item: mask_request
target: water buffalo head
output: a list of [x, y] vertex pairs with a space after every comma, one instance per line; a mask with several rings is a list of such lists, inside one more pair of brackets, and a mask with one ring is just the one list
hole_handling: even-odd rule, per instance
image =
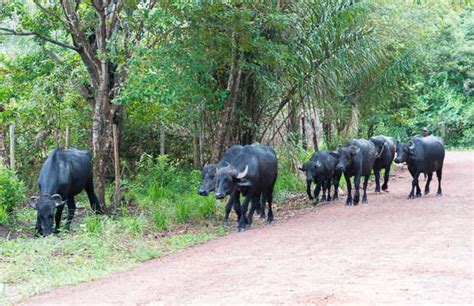
[[216, 182], [216, 192], [215, 196], [217, 199], [221, 199], [230, 194], [238, 187], [250, 187], [251, 183], [246, 177], [248, 173], [248, 165], [245, 166], [244, 170], [238, 171], [233, 165], [228, 165], [228, 166], [217, 169], [215, 178]]
[[396, 147], [396, 157], [394, 160], [395, 163], [402, 163], [406, 162], [409, 158], [409, 156], [414, 154], [415, 147], [413, 143], [411, 142], [407, 144], [402, 143], [398, 143]]
[[322, 165], [320, 161], [312, 161], [310, 160], [304, 164], [300, 166], [299, 165], [299, 170], [305, 172], [306, 176], [306, 181], [309, 182], [313, 182], [316, 178], [319, 172]]
[[385, 139], [377, 137], [371, 137], [369, 140], [373, 143], [376, 149], [377, 153], [376, 158], [380, 158], [386, 150], [389, 150], [389, 144]]
[[64, 205], [67, 201], [63, 201], [61, 195], [57, 194], [52, 195], [43, 195], [40, 197], [32, 197], [29, 199], [29, 203], [32, 208], [36, 209], [37, 213], [37, 225], [38, 229], [40, 229], [43, 236], [47, 236], [51, 234], [53, 230], [54, 217], [56, 208]]
[[211, 192], [215, 190], [216, 184], [215, 177], [217, 169], [217, 166], [214, 164], [206, 164], [203, 168], [201, 172], [201, 176], [203, 180], [203, 182], [201, 186], [198, 191], [198, 194], [202, 196], [206, 196]]
[[338, 158], [339, 162], [336, 166], [336, 170], [339, 171], [346, 171], [347, 168], [351, 167], [351, 166], [353, 162], [353, 157], [359, 153], [360, 152], [360, 148], [354, 145], [349, 146], [345, 147], [338, 146], [337, 150], [333, 151], [330, 153], [333, 157]]

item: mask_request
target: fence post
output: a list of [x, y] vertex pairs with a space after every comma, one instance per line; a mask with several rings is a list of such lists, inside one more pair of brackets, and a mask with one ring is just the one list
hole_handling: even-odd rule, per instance
[[70, 138], [70, 130], [69, 126], [66, 127], [65, 136], [65, 149], [68, 149], [69, 148]]
[[120, 205], [121, 199], [121, 182], [119, 152], [119, 144], [118, 129], [117, 124], [113, 124], [113, 134], [114, 152], [114, 156], [115, 188], [115, 201], [114, 206], [116, 207]]
[[9, 127], [10, 141], [10, 168], [13, 170], [15, 170], [15, 140], [14, 129], [15, 127], [13, 122]]

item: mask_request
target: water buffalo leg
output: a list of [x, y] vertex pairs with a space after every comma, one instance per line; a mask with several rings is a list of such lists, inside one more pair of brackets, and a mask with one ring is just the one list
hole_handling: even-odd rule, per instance
[[366, 203], [368, 203], [367, 192], [367, 188], [368, 184], [369, 176], [365, 176], [364, 178], [363, 187], [363, 192], [362, 203], [368, 204]]
[[85, 189], [88, 196], [89, 201], [92, 209], [94, 210], [96, 214], [102, 214], [104, 213], [101, 207], [98, 199], [94, 191], [92, 179], [87, 185]]
[[380, 169], [376, 168], [373, 169], [374, 173], [376, 186], [375, 188], [375, 192], [380, 192]]
[[268, 218], [267, 220], [268, 224], [273, 224], [274, 222], [274, 217], [273, 213], [272, 208], [273, 195], [272, 192], [269, 192], [268, 196], [267, 194], [268, 210]]
[[54, 233], [59, 233], [60, 227], [60, 222], [62, 217], [62, 213], [63, 211], [64, 205], [61, 205], [56, 208], [55, 219], [55, 226]]
[[250, 227], [253, 221], [253, 216], [255, 211], [260, 205], [260, 195], [252, 197], [251, 202], [251, 207], [248, 214], [248, 222], [247, 227]]
[[432, 177], [433, 173], [429, 173], [427, 177], [427, 181], [426, 181], [424, 193], [425, 195], [429, 194], [430, 191], [429, 186], [432, 179]]
[[307, 181], [306, 189], [307, 193], [308, 196], [311, 201], [313, 198], [312, 194], [311, 193], [311, 183], [312, 183], [311, 181]]
[[37, 235], [40, 236], [44, 235], [43, 234], [43, 233], [40, 220], [39, 216], [37, 216], [36, 227], [35, 225]]
[[327, 198], [326, 200], [326, 191], [327, 187], [326, 184], [326, 180], [323, 180], [321, 184], [322, 184], [322, 195], [321, 202], [326, 202]]
[[344, 173], [345, 181], [346, 179], [347, 194], [346, 205], [352, 205], [353, 201], [351, 191], [351, 185], [350, 176], [348, 174]]
[[333, 177], [334, 192], [333, 201], [338, 200], [339, 196], [338, 195], [338, 190], [339, 186], [340, 176], [338, 176], [336, 175], [334, 179]]
[[314, 192], [314, 196], [315, 200], [314, 205], [316, 205], [319, 201], [319, 196], [321, 189], [321, 183], [319, 182], [317, 182], [316, 185]]
[[384, 171], [384, 182], [382, 186], [382, 190], [385, 191], [388, 189], [388, 185], [390, 170], [390, 165], [386, 167]]
[[[415, 188], [417, 188], [418, 184], [418, 180], [420, 173], [419, 171], [413, 171], [413, 173], [411, 173], [413, 178], [412, 183], [412, 188], [410, 194], [408, 195], [408, 199], [413, 199], [415, 198], [414, 193], [415, 195]], [[412, 172], [411, 170], [410, 172]]]
[[265, 210], [266, 202], [268, 197], [268, 193], [264, 192], [263, 192], [261, 197], [260, 204], [260, 217], [261, 219], [265, 219], [266, 217]]
[[76, 206], [74, 198], [69, 198], [67, 201], [68, 208], [67, 213], [67, 217], [65, 226], [66, 230], [68, 230], [70, 229], [70, 225], [74, 216], [75, 212]]
[[354, 190], [355, 188], [354, 195], [354, 199], [353, 203], [354, 205], [358, 205], [360, 198], [360, 175], [355, 175], [354, 178]]
[[441, 196], [442, 194], [441, 184], [442, 174], [442, 168], [441, 168], [436, 171], [436, 172], [438, 180], [438, 185], [437, 196]]
[[236, 213], [238, 222], [240, 221], [242, 214], [240, 199], [240, 193], [236, 192], [233, 201], [232, 205], [233, 205], [235, 213]]
[[233, 192], [230, 196], [225, 208], [224, 225], [227, 225], [228, 223], [229, 216], [233, 206], [234, 206], [235, 201], [238, 201], [240, 196], [240, 193], [238, 192]]
[[327, 201], [330, 202], [331, 200], [330, 192], [331, 186], [331, 179], [327, 179], [326, 181], [327, 197]]
[[246, 228], [246, 226], [248, 223], [247, 215], [248, 207], [250, 200], [250, 196], [247, 195], [244, 200], [241, 206], [241, 214], [239, 219], [239, 223], [238, 230], [240, 231], [244, 231]]

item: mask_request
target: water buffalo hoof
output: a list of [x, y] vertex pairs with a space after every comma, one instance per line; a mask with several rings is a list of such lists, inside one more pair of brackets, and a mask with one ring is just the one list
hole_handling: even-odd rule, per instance
[[381, 192], [380, 188], [376, 188], [375, 191], [376, 193], [380, 193]]
[[268, 223], [268, 225], [274, 225], [275, 223], [275, 221], [273, 220], [269, 220]]
[[387, 191], [388, 187], [389, 186], [384, 185], [383, 187], [382, 185], [382, 190], [385, 191]]
[[352, 200], [349, 201], [348, 199], [346, 202], [347, 207], [348, 206], [349, 206], [353, 204]]
[[60, 232], [60, 230], [56, 228], [53, 230], [53, 234], [59, 234]]
[[407, 198], [407, 199], [411, 200], [415, 198], [413, 194], [409, 194]]
[[363, 198], [362, 203], [367, 204], [368, 204], [368, 199], [364, 199]]
[[424, 195], [427, 195], [431, 192], [429, 190], [425, 190]]
[[266, 215], [265, 214], [261, 214], [260, 217], [260, 219], [265, 220], [266, 219]]
[[416, 196], [417, 197], [421, 197], [423, 195], [421, 193], [417, 193]]
[[436, 196], [442, 196], [442, 193], [440, 192], [436, 194], [438, 195]]
[[238, 230], [238, 232], [243, 232], [247, 229], [244, 227], [244, 228], [239, 227]]

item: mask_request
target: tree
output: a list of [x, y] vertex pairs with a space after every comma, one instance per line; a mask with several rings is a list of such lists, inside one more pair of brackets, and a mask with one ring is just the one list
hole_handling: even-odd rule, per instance
[[77, 53], [80, 57], [89, 78], [77, 87], [85, 99], [91, 101], [94, 107], [92, 119], [92, 146], [95, 159], [95, 167], [99, 200], [105, 205], [105, 188], [106, 170], [109, 163], [112, 146], [112, 124], [121, 124], [123, 113], [123, 106], [112, 104], [127, 76], [128, 62], [134, 53], [134, 47], [142, 42], [153, 43], [150, 35], [159, 33], [148, 33], [147, 22], [154, 22], [163, 10], [155, 8], [158, 1], [95, 0], [88, 2], [70, 0], [52, 1], [33, 0], [34, 7], [30, 8], [24, 1], [11, 1], [1, 5], [0, 9], [2, 20], [0, 30], [1, 35], [32, 36], [40, 44], [49, 43]]

